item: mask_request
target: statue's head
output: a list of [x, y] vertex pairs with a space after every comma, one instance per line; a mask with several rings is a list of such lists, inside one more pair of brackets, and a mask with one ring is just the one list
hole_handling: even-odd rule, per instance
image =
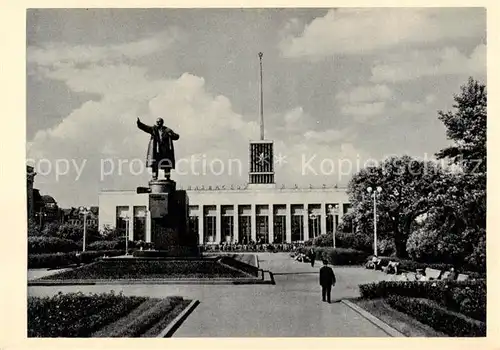
[[158, 118], [156, 121], [156, 125], [159, 127], [163, 126], [164, 122], [165, 121], [161, 118]]

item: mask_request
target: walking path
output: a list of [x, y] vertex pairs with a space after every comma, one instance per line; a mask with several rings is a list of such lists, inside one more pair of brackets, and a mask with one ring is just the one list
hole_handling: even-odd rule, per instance
[[[276, 285], [117, 285], [28, 287], [28, 294], [40, 296], [54, 294], [59, 291], [66, 292], [76, 291], [100, 293], [112, 290], [116, 292], [122, 291], [125, 295], [142, 295], [154, 297], [162, 297], [174, 295], [198, 299], [200, 304], [173, 335], [177, 337], [371, 337], [389, 336], [379, 328], [344, 304], [339, 302], [328, 304], [321, 301], [318, 272], [321, 262], [314, 267], [309, 264], [294, 261], [287, 254], [277, 253], [259, 253], [260, 267], [271, 271], [275, 274]], [[337, 277], [337, 284], [332, 293], [333, 301], [358, 296], [358, 284], [384, 279], [385, 275], [377, 271], [371, 271], [355, 267], [339, 267], [334, 269]]]

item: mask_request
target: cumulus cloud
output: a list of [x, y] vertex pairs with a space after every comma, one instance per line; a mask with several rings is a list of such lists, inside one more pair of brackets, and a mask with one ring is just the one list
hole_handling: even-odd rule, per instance
[[386, 103], [382, 101], [383, 102], [378, 102], [362, 103], [343, 106], [341, 110], [343, 114], [351, 116], [358, 122], [364, 122], [368, 121], [374, 117], [379, 115], [383, 113], [386, 107]]
[[62, 43], [48, 43], [41, 46], [29, 46], [27, 49], [27, 63], [48, 67], [54, 66], [63, 67], [67, 65], [94, 63], [113, 63], [136, 59], [154, 54], [168, 49], [180, 37], [180, 32], [178, 28], [173, 27], [163, 32], [157, 33], [137, 41], [104, 46], [83, 45], [73, 46], [69, 46]]
[[336, 99], [346, 103], [350, 103], [369, 102], [379, 100], [386, 100], [392, 96], [392, 92], [390, 88], [386, 85], [375, 85], [371, 86], [366, 85], [362, 86], [358, 86], [354, 88], [348, 92], [343, 91], [337, 94]]
[[376, 63], [372, 69], [372, 75], [370, 80], [373, 82], [398, 82], [416, 79], [427, 76], [450, 75], [460, 74], [463, 75], [484, 75], [486, 72], [486, 45], [482, 44], [474, 48], [470, 55], [466, 55], [455, 47], [446, 47], [440, 50], [417, 50], [407, 53], [393, 56], [387, 59], [391, 62], [385, 63]]
[[312, 59], [316, 59], [337, 54], [367, 54], [380, 50], [403, 44], [432, 43], [447, 39], [459, 39], [475, 37], [485, 34], [486, 28], [486, 13], [484, 9], [474, 8], [343, 8], [329, 11], [324, 17], [314, 19], [299, 35], [289, 34], [280, 42], [280, 48], [283, 55], [287, 57], [308, 57]]

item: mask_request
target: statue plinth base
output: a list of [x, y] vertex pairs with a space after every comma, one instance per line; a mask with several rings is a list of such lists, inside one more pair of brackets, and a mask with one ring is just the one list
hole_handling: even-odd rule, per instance
[[162, 179], [149, 181], [149, 208], [151, 215], [150, 236], [155, 250], [162, 251], [171, 256], [192, 256], [193, 252], [197, 251], [198, 241], [197, 233], [190, 232], [189, 227], [189, 206], [188, 197], [186, 191], [176, 190], [176, 185], [175, 181]]
[[150, 180], [149, 183], [150, 193], [172, 193], [176, 191], [176, 182], [171, 180], [164, 179], [160, 179], [158, 180]]

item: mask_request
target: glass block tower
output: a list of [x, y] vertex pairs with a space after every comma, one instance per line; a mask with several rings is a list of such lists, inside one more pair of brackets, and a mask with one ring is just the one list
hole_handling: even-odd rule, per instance
[[272, 187], [275, 185], [274, 170], [274, 155], [273, 148], [274, 144], [272, 140], [265, 140], [264, 135], [263, 97], [263, 80], [262, 61], [263, 53], [259, 51], [260, 75], [260, 140], [256, 141], [250, 141], [249, 148], [249, 185], [252, 187]]
[[250, 141], [249, 150], [250, 157], [249, 172], [249, 184], [275, 184], [274, 175], [274, 165], [273, 142], [272, 140], [260, 140], [258, 141]]

